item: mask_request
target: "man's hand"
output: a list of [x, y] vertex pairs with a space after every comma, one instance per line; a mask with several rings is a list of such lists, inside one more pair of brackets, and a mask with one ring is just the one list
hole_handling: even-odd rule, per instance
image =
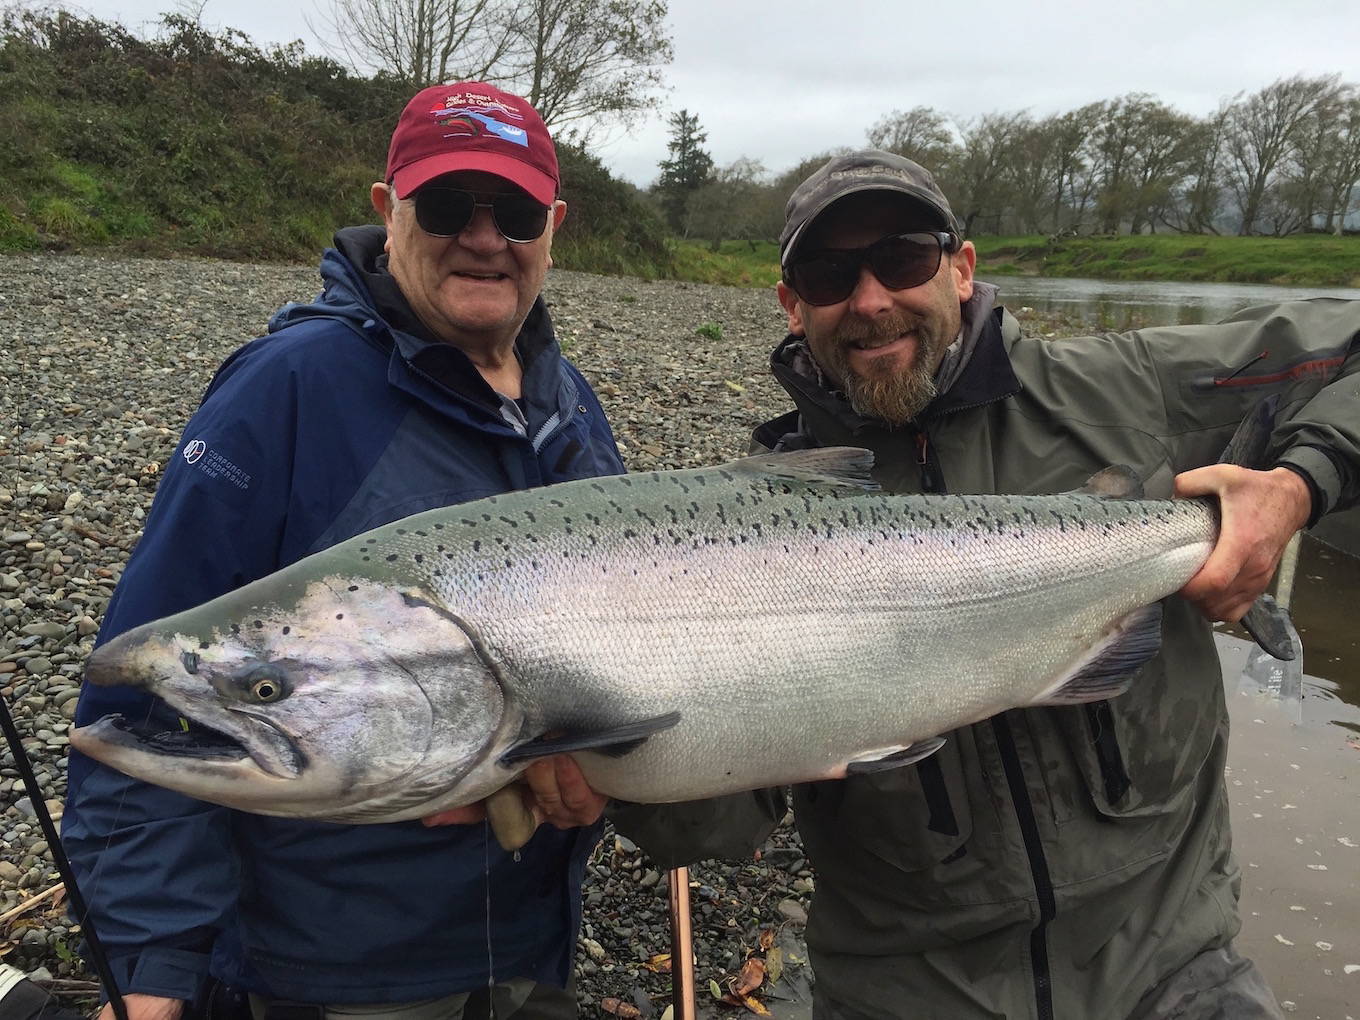
[[[525, 803], [538, 823], [548, 822], [560, 829], [591, 825], [603, 815], [608, 798], [594, 792], [588, 785], [575, 760], [570, 755], [557, 755], [534, 762], [528, 766], [521, 778]], [[475, 823], [485, 819], [485, 810], [482, 802], [438, 813], [421, 819], [426, 826]]]
[[[179, 1020], [183, 1013], [185, 1005], [183, 1000], [133, 993], [128, 993], [124, 998], [128, 1020]], [[115, 1020], [115, 1014], [111, 1004], [106, 1003], [98, 1015], [97, 1020]]]
[[1178, 475], [1174, 481], [1177, 497], [1218, 496], [1222, 516], [1219, 538], [1207, 561], [1180, 592], [1210, 619], [1236, 623], [1267, 588], [1288, 540], [1307, 523], [1312, 510], [1310, 489], [1300, 476], [1286, 467], [1262, 472], [1224, 464], [1197, 469]]

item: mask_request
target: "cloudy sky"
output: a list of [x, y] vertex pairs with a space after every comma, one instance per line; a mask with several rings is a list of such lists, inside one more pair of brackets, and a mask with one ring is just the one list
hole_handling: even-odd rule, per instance
[[[862, 145], [869, 127], [888, 111], [926, 105], [957, 118], [1024, 109], [1039, 117], [1136, 91], [1151, 93], [1186, 114], [1205, 115], [1226, 98], [1292, 75], [1337, 73], [1360, 82], [1360, 3], [1350, 0], [1148, 0], [1133, 4], [1108, 0], [976, 0], [972, 5], [883, 0], [669, 0], [674, 55], [661, 113], [627, 129], [599, 125], [590, 134], [594, 148], [615, 173], [644, 186], [656, 177], [658, 161], [666, 156], [666, 115], [683, 107], [696, 114], [707, 133], [707, 148], [719, 166], [750, 156], [777, 173], [829, 147]], [[317, 22], [315, 0], [207, 0], [202, 19], [210, 26], [239, 28], [260, 44], [302, 39], [310, 50], [321, 50], [305, 19]], [[160, 11], [175, 9], [175, 0], [86, 0], [66, 5], [150, 34]]]

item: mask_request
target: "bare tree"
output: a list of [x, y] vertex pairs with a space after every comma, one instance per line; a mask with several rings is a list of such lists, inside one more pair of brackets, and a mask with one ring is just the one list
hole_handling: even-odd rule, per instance
[[867, 136], [870, 145], [912, 159], [933, 171], [943, 162], [953, 144], [953, 135], [946, 117], [929, 107], [918, 106], [906, 111], [895, 110], [881, 118], [870, 129]]
[[1339, 236], [1343, 233], [1345, 220], [1355, 203], [1355, 194], [1360, 185], [1360, 89], [1347, 84], [1337, 115], [1332, 135], [1333, 144], [1330, 150], [1326, 168], [1325, 207], [1323, 229]]
[[510, 22], [512, 54], [506, 62], [508, 83], [528, 99], [551, 128], [596, 117], [612, 117], [626, 121], [658, 105], [657, 94], [663, 84], [661, 67], [672, 60], [672, 48], [665, 28], [666, 0], [518, 0], [516, 14]]
[[598, 117], [627, 119], [655, 106], [662, 82], [661, 67], [671, 61], [672, 51], [665, 24], [666, 0], [340, 0], [329, 0], [322, 29], [311, 26], [327, 49], [363, 71], [386, 74], [412, 89], [455, 80], [489, 80], [528, 98], [551, 129]]
[[507, 10], [502, 0], [329, 0], [329, 9], [320, 12], [322, 27], [307, 22], [327, 50], [363, 72], [387, 74], [411, 91], [451, 80], [487, 80], [505, 57], [511, 40], [506, 28]]
[[1024, 113], [990, 113], [962, 123], [959, 132], [961, 140], [957, 155], [942, 175], [947, 183], [944, 189], [966, 233], [972, 235], [976, 223], [982, 232], [995, 231], [1010, 204], [1007, 192], [1006, 168], [1013, 156], [1013, 148], [1028, 119]]
[[1256, 232], [1258, 219], [1281, 166], [1297, 145], [1300, 130], [1319, 105], [1334, 95], [1338, 87], [1338, 75], [1314, 78], [1294, 77], [1277, 81], [1232, 106], [1226, 145], [1230, 170], [1229, 179], [1241, 213], [1240, 234]]

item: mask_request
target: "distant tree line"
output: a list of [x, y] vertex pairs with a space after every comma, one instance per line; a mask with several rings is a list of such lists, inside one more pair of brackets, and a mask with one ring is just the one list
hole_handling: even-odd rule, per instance
[[[868, 129], [867, 143], [915, 159], [934, 172], [968, 234], [1132, 234], [1167, 232], [1282, 236], [1311, 230], [1341, 235], [1360, 204], [1360, 87], [1332, 76], [1284, 78], [1254, 93], [1229, 98], [1212, 114], [1201, 119], [1182, 114], [1147, 93], [1135, 93], [1039, 119], [1026, 112], [991, 113], [960, 121], [926, 106], [888, 112]], [[714, 240], [777, 237], [783, 202], [794, 185], [831, 153], [824, 153], [774, 179], [756, 162], [745, 158], [696, 179], [664, 170], [654, 188], [677, 234]], [[708, 156], [699, 145], [675, 145], [684, 138], [704, 140], [696, 113], [672, 119], [672, 160]]]

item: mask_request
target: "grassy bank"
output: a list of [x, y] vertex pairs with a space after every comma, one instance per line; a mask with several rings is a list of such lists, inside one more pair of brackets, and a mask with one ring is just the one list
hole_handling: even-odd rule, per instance
[[982, 237], [974, 240], [979, 253], [979, 270], [989, 275], [1028, 274], [1049, 277], [1082, 277], [1119, 280], [1164, 280], [1360, 287], [1360, 238], [1307, 235], [1280, 238], [1190, 235], [1073, 238], [1052, 242], [1043, 237]]
[[[1128, 280], [1161, 280], [1256, 283], [1327, 287], [1360, 287], [1360, 238], [1311, 235], [1280, 238], [1191, 235], [1079, 238], [1053, 242], [1043, 237], [981, 237], [973, 239], [979, 254], [979, 272], [985, 275], [1031, 275]], [[772, 242], [725, 241], [715, 253], [706, 241], [675, 241], [674, 250], [677, 279], [740, 286], [770, 287], [779, 279], [777, 246]]]

